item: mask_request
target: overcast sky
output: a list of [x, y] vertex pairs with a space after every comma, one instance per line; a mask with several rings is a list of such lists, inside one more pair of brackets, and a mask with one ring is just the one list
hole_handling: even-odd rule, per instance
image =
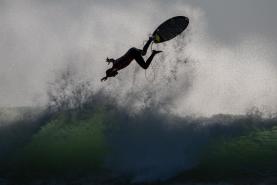
[[210, 34], [219, 39], [226, 40], [228, 41], [233, 39], [237, 39], [246, 35], [250, 33], [257, 33], [263, 35], [272, 39], [276, 39], [277, 31], [277, 14], [276, 10], [277, 6], [277, 1], [273, 0], [230, 0], [205, 0], [190, 0], [188, 1], [182, 1], [199, 7], [204, 10], [207, 19], [208, 25], [209, 34]]
[[269, 44], [271, 50], [276, 51], [277, 37], [277, 0], [271, 0], [162, 0], [158, 1], [146, 0], [137, 1], [117, 0], [79, 0], [21, 0], [0, 0], [0, 106], [32, 105], [34, 101], [45, 102], [46, 85], [53, 76], [52, 72], [74, 57], [80, 59], [90, 61], [92, 57], [100, 63], [91, 67], [85, 66], [85, 70], [91, 70], [90, 74], [98, 79], [106, 67], [102, 65], [101, 60], [110, 55], [119, 55], [131, 46], [141, 44], [148, 34], [164, 20], [181, 12], [183, 6], [186, 10], [186, 16], [191, 18], [193, 28], [197, 29], [197, 16], [200, 11], [202, 23], [205, 27], [205, 33], [210, 39], [229, 47], [237, 45], [246, 38], [257, 38]]
[[[276, 12], [277, 4], [277, 0], [210, 0], [169, 0], [171, 1], [163, 0], [157, 0], [154, 2], [160, 2], [162, 6], [166, 9], [167, 5], [173, 4], [177, 2], [190, 5], [201, 8], [204, 12], [206, 16], [208, 27], [209, 34], [218, 39], [226, 41], [235, 40], [246, 35], [250, 33], [255, 33], [260, 34], [276, 41], [277, 29], [277, 10]], [[115, 4], [123, 7], [133, 1], [122, 0], [112, 1], [105, 0], [101, 2], [106, 5], [104, 7], [111, 8]], [[140, 1], [143, 3], [151, 2], [151, 0], [147, 1]], [[164, 14], [161, 11], [160, 14]]]

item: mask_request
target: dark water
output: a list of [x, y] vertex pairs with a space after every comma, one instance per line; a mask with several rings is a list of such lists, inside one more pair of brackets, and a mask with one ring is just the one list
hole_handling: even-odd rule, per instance
[[129, 115], [124, 110], [105, 108], [103, 109], [94, 109], [85, 113], [79, 114], [73, 111], [62, 116], [43, 114], [35, 118], [20, 120], [15, 123], [0, 128], [1, 172], [0, 184], [75, 184], [191, 184], [271, 184], [277, 181], [275, 177], [277, 173], [275, 157], [277, 153], [277, 118], [263, 118], [259, 115], [246, 115], [242, 116], [228, 115], [216, 115], [209, 118], [179, 117], [158, 113], [150, 109], [135, 115]]

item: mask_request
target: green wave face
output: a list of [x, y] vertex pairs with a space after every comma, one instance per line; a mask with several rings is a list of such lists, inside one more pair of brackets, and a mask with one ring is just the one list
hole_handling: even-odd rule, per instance
[[89, 118], [82, 120], [71, 120], [66, 118], [65, 115], [61, 115], [57, 118], [51, 121], [41, 128], [39, 132], [34, 135], [30, 143], [25, 146], [21, 149], [17, 151], [15, 158], [16, 165], [21, 167], [26, 171], [33, 171], [47, 173], [61, 173], [74, 170], [75, 171], [94, 170], [98, 170], [102, 167], [103, 158], [106, 152], [106, 146], [104, 132], [103, 115], [100, 113], [96, 113]]
[[234, 179], [246, 176], [275, 176], [277, 171], [277, 134], [276, 119], [260, 119], [236, 116], [215, 116], [211, 118], [175, 118], [149, 111], [144, 112], [138, 115], [129, 115], [124, 111], [104, 108], [89, 111], [78, 116], [74, 116], [77, 112], [61, 113], [50, 119], [32, 134], [26, 131], [28, 127], [22, 129], [18, 126], [18, 131], [13, 127], [6, 136], [23, 133], [30, 138], [21, 143], [18, 139], [23, 137], [16, 137], [12, 143], [17, 143], [15, 149], [11, 151], [9, 157], [0, 161], [2, 174], [7, 173], [22, 177], [35, 178], [54, 176], [62, 177], [69, 174], [77, 177], [92, 176], [110, 176], [110, 174], [126, 177], [134, 182], [156, 181], [184, 177], [191, 179], [212, 181], [219, 179], [223, 180]]
[[217, 141], [215, 141], [209, 146], [199, 165], [195, 170], [203, 177], [207, 177], [224, 178], [222, 179], [238, 177], [246, 175], [263, 177], [264, 176], [275, 176], [277, 173], [277, 162], [276, 158], [277, 154], [277, 128], [276, 126], [270, 129], [258, 129], [253, 131], [249, 134], [236, 137], [230, 139], [222, 138]]

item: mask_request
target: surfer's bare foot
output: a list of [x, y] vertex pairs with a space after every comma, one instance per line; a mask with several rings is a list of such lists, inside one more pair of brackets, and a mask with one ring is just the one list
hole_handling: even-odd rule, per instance
[[163, 52], [163, 51], [156, 50], [152, 50], [153, 55], [154, 54], [157, 54]]
[[106, 61], [108, 64], [109, 66], [109, 64], [114, 62], [115, 60], [111, 58], [110, 60], [107, 56]]
[[107, 77], [103, 77], [101, 80], [101, 82], [104, 81], [108, 80], [107, 79]]

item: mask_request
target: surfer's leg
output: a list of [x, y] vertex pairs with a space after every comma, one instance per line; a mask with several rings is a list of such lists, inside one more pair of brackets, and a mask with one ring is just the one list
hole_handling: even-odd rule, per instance
[[147, 60], [146, 63], [142, 56], [138, 53], [134, 53], [134, 54], [133, 56], [136, 61], [142, 68], [147, 69], [151, 63], [154, 57], [157, 53], [162, 52], [160, 51], [153, 51], [151, 55]]
[[151, 38], [150, 36], [149, 39], [144, 46], [142, 51], [141, 52], [142, 57], [143, 56], [146, 55], [148, 49], [150, 45], [153, 40], [152, 36]]

